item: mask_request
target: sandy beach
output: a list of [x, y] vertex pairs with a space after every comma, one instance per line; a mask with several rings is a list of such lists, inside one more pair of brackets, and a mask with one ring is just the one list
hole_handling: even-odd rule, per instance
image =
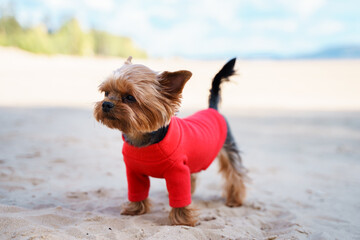
[[[168, 218], [169, 208], [165, 182], [161, 179], [152, 179], [150, 195], [153, 205], [151, 213], [133, 217], [120, 215], [121, 207], [127, 200], [127, 187], [124, 164], [121, 155], [122, 141], [120, 132], [106, 128], [95, 121], [92, 115], [93, 103], [102, 98], [96, 88], [110, 72], [122, 64], [123, 59], [36, 55], [9, 48], [0, 48], [0, 239], [272, 239], [360, 239], [360, 64], [360, 60], [324, 61], [237, 61], [238, 75], [224, 87], [221, 111], [227, 116], [242, 153], [245, 165], [249, 170], [252, 181], [248, 185], [248, 196], [244, 206], [237, 208], [226, 208], [222, 194], [222, 186], [216, 160], [210, 168], [199, 175], [199, 185], [193, 197], [193, 206], [199, 209], [200, 221], [196, 227], [171, 226]], [[177, 59], [160, 59], [142, 60], [134, 59], [134, 63], [142, 63], [158, 71], [186, 69], [193, 72], [193, 77], [185, 88], [183, 105], [179, 115], [185, 116], [205, 107], [211, 78], [227, 59], [223, 61], [201, 61]]]

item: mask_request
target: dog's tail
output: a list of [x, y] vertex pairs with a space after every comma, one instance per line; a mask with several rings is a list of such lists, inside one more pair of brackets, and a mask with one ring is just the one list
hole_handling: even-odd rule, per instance
[[233, 58], [225, 64], [221, 70], [216, 74], [212, 82], [212, 86], [210, 90], [209, 103], [209, 108], [212, 108], [218, 110], [218, 105], [221, 99], [220, 92], [221, 91], [220, 87], [221, 83], [225, 81], [229, 81], [229, 77], [233, 75], [235, 73], [234, 66], [237, 58]]

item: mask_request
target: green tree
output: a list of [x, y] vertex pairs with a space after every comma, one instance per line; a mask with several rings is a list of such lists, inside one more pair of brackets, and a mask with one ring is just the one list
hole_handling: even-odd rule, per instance
[[63, 24], [61, 28], [52, 35], [51, 36], [54, 46], [55, 50], [57, 53], [77, 55], [91, 55], [94, 53], [93, 48], [93, 41], [89, 35], [83, 32], [77, 20], [75, 19], [71, 19]]
[[94, 50], [97, 55], [101, 55], [108, 56], [108, 55], [113, 56], [127, 57], [131, 55], [134, 57], [144, 58], [147, 57], [146, 52], [139, 49], [134, 46], [130, 38], [112, 35], [103, 31], [96, 30], [92, 30], [91, 33], [94, 40]]
[[81, 29], [79, 22], [74, 18], [67, 21], [56, 31], [53, 33], [49, 33], [47, 28], [44, 24], [29, 28], [23, 28], [13, 16], [8, 16], [3, 14], [0, 20], [0, 45], [18, 47], [25, 50], [36, 53], [55, 54], [88, 55], [118, 56], [123, 57], [127, 57], [131, 55], [135, 57], [144, 58], [146, 57], [146, 52], [140, 49], [136, 48], [130, 38], [113, 35], [103, 31], [95, 30], [91, 30], [88, 34]]

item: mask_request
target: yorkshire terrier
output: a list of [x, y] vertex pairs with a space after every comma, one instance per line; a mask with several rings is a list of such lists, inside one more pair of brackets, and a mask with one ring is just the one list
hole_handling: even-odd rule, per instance
[[246, 190], [244, 183], [246, 176], [246, 170], [243, 166], [239, 151], [226, 119], [217, 111], [220, 99], [220, 85], [234, 74], [235, 58], [226, 63], [213, 79], [209, 99], [209, 108], [198, 112], [189, 117], [182, 119], [175, 116], [181, 103], [182, 91], [186, 83], [193, 74], [189, 71], [184, 70], [172, 72], [165, 71], [160, 73], [154, 71], [143, 65], [131, 63], [131, 57], [129, 57], [123, 66], [115, 71], [99, 86], [99, 90], [104, 93], [104, 99], [95, 104], [94, 115], [95, 119], [110, 128], [121, 130], [124, 142], [122, 151], [125, 164], [128, 184], [128, 196], [129, 202], [121, 213], [127, 215], [138, 215], [147, 213], [150, 209], [150, 203], [148, 199], [150, 184], [149, 177], [165, 178], [169, 197], [169, 204], [172, 208], [169, 217], [172, 225], [182, 225], [195, 226], [198, 220], [198, 212], [189, 206], [191, 202], [191, 196], [195, 189], [196, 183], [196, 173], [208, 168], [217, 155], [220, 163], [220, 172], [225, 180], [224, 190], [226, 199], [226, 205], [230, 207], [237, 207], [243, 204]]

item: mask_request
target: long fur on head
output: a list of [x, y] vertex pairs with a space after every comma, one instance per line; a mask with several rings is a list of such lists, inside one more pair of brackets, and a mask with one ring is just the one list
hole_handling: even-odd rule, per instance
[[[191, 73], [187, 71], [167, 72], [158, 73], [143, 65], [131, 63], [130, 56], [123, 66], [115, 71], [99, 86], [99, 90], [107, 94], [102, 101], [95, 103], [94, 115], [96, 120], [111, 128], [116, 128], [126, 134], [133, 135], [146, 133], [154, 131], [168, 124], [171, 118], [179, 108], [181, 100], [181, 92], [187, 80], [191, 77]], [[115, 107], [108, 112], [102, 112], [102, 104], [106, 101], [113, 103]], [[128, 95], [132, 96], [137, 100], [134, 102], [129, 102], [125, 100]]]

